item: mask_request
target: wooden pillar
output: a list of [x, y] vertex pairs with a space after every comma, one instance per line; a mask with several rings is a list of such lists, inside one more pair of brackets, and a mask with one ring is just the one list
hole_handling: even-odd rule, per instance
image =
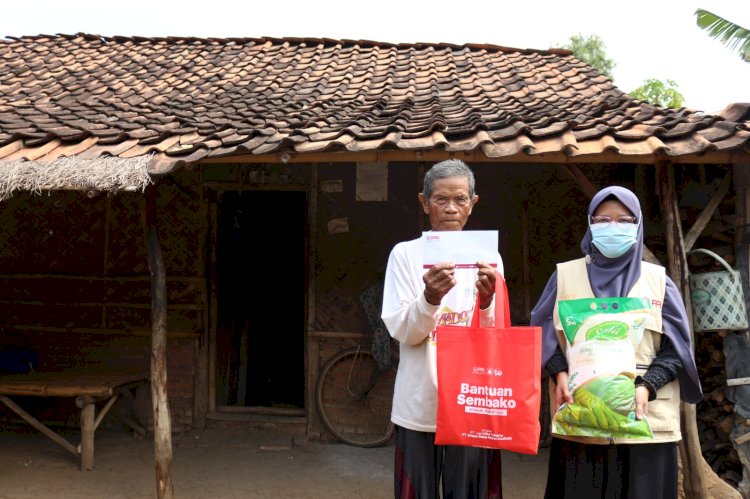
[[[415, 193], [412, 202], [419, 204], [417, 193], [423, 192], [424, 182], [424, 177], [429, 168], [424, 162], [420, 162], [417, 167], [416, 172], [416, 188], [413, 192]], [[418, 225], [420, 233], [422, 232], [431, 230], [428, 216], [424, 214], [424, 212], [421, 206], [417, 209], [418, 219]]]
[[88, 471], [93, 469], [94, 465], [94, 445], [95, 423], [95, 405], [92, 400], [90, 403], [86, 403], [81, 409], [80, 422], [81, 434], [80, 465], [82, 471]]
[[[658, 162], [657, 167], [657, 184], [659, 192], [661, 210], [665, 226], [668, 263], [668, 273], [677, 286], [681, 293], [687, 309], [689, 319], [692, 323], [692, 316], [688, 278], [688, 270], [674, 178], [674, 166], [668, 162]], [[681, 402], [680, 409], [682, 440], [679, 446], [682, 469], [682, 485], [686, 499], [702, 499], [708, 497], [703, 472], [708, 465], [702, 456], [697, 428], [695, 405]], [[692, 348], [694, 352], [694, 339]]]
[[[209, 355], [210, 335], [208, 326], [211, 314], [209, 292], [206, 284], [211, 277], [204, 274], [203, 286], [201, 284], [201, 294], [203, 309], [203, 324], [195, 346], [195, 356], [196, 374], [194, 378], [193, 422], [194, 428], [206, 428], [209, 393]], [[198, 254], [203, 256], [204, 261], [210, 261], [211, 249], [206, 243], [209, 239], [210, 224], [209, 217], [209, 203], [205, 187], [202, 191], [201, 205], [199, 213], [202, 224], [201, 239]]]
[[[735, 241], [736, 267], [740, 274], [748, 320], [750, 324], [750, 227], [748, 226], [750, 214], [750, 163], [735, 164], [732, 171], [735, 194], [735, 215], [734, 219], [735, 231]], [[730, 438], [742, 464], [742, 479], [738, 485], [738, 489], [745, 498], [748, 491], [748, 478], [750, 474], [750, 463], [747, 458], [748, 454], [747, 445], [741, 441], [745, 436], [746, 426], [744, 421], [736, 417], [732, 435], [738, 433], [742, 435], [736, 438]], [[727, 372], [730, 366], [726, 365]]]
[[174, 495], [171, 473], [172, 457], [171, 422], [167, 391], [167, 368], [166, 351], [167, 345], [166, 328], [167, 306], [165, 269], [156, 224], [156, 192], [154, 187], [147, 188], [145, 221], [148, 232], [148, 259], [151, 276], [152, 308], [151, 383], [154, 429], [155, 468], [158, 499], [172, 499]]
[[532, 309], [530, 290], [530, 261], [529, 222], [529, 205], [527, 183], [526, 178], [522, 179], [522, 217], [521, 221], [522, 225], [523, 282], [524, 290], [524, 316], [523, 320], [527, 323], [530, 319], [530, 313]]
[[317, 415], [315, 389], [321, 367], [320, 356], [320, 338], [312, 338], [309, 333], [314, 330], [316, 315], [316, 274], [315, 270], [318, 230], [318, 193], [320, 188], [319, 183], [319, 166], [316, 162], [311, 164], [309, 186], [307, 193], [308, 216], [307, 223], [308, 238], [306, 251], [307, 257], [306, 266], [307, 270], [306, 311], [307, 336], [306, 341], [306, 396], [307, 418], [306, 432], [308, 436], [319, 438], [323, 429], [323, 425]]
[[209, 314], [208, 357], [208, 412], [215, 413], [216, 409], [217, 349], [216, 347], [218, 323], [218, 263], [217, 259], [218, 221], [218, 201], [220, 194], [216, 193], [210, 200], [209, 213], [210, 224], [209, 233], [209, 287], [208, 291], [209, 297]]
[[735, 237], [736, 267], [739, 271], [742, 279], [742, 283], [748, 314], [748, 318], [750, 322], [750, 231], [748, 226], [750, 213], [750, 164], [746, 163], [733, 166], [733, 180], [735, 192]]

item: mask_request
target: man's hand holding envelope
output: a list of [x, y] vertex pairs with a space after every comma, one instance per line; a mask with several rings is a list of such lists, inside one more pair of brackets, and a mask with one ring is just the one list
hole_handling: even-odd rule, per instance
[[456, 268], [478, 268], [476, 285], [480, 299], [480, 308], [485, 309], [491, 305], [494, 294], [495, 284], [495, 275], [498, 257], [498, 231], [472, 231], [441, 231], [423, 232], [422, 239], [424, 251], [424, 268], [429, 269], [424, 277], [425, 287], [425, 297], [428, 302], [434, 305], [439, 304], [444, 296], [455, 286], [454, 272]]

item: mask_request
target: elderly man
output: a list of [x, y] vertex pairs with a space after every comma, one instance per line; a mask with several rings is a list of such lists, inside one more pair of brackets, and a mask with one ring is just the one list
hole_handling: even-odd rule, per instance
[[[395, 498], [502, 498], [500, 452], [493, 449], [434, 445], [437, 410], [436, 327], [455, 317], [462, 321], [458, 325], [468, 326], [473, 313], [480, 312], [481, 325], [492, 325], [496, 269], [484, 262], [477, 262], [478, 271], [472, 268], [457, 268], [454, 262], [442, 262], [431, 267], [425, 272], [423, 267], [421, 238], [399, 243], [392, 249], [386, 269], [382, 316], [390, 334], [400, 344], [400, 358], [395, 385], [391, 418], [396, 426], [394, 484]], [[461, 160], [446, 160], [436, 164], [425, 174], [423, 192], [418, 194], [419, 201], [430, 222], [432, 231], [462, 231], [477, 201], [473, 171]], [[502, 259], [497, 255], [497, 271], [503, 272]], [[481, 312], [474, 310], [479, 295]]]

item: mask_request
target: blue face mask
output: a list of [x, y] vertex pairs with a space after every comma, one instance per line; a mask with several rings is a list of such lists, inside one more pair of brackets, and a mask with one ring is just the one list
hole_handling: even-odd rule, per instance
[[616, 258], [628, 252], [636, 243], [639, 224], [623, 223], [600, 223], [600, 224], [589, 224], [592, 236], [592, 242], [603, 255], [609, 258]]

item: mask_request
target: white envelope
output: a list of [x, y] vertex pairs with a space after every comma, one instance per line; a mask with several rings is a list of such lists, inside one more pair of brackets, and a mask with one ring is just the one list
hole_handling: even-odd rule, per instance
[[455, 264], [457, 268], [477, 268], [476, 262], [480, 260], [496, 267], [498, 263], [498, 230], [467, 230], [463, 231], [436, 231], [422, 232], [423, 260], [424, 268], [428, 268], [440, 262], [449, 261]]

